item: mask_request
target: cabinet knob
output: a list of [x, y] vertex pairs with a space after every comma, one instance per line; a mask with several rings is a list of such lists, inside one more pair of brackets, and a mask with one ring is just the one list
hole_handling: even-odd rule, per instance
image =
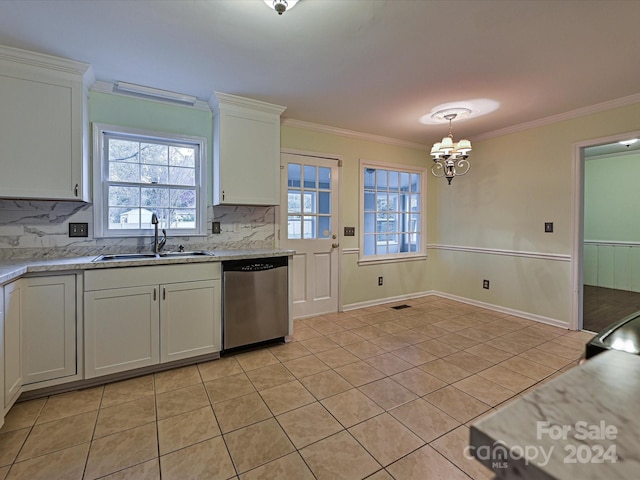
[[153, 290], [153, 300], [156, 301], [157, 296], [157, 292], [155, 287]]
[[79, 185], [75, 184], [74, 193], [77, 198], [78, 196]]

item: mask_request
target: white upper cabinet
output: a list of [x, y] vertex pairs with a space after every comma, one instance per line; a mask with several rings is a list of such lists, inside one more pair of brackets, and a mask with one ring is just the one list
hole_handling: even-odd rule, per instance
[[0, 97], [2, 101], [0, 112], [0, 163], [2, 167], [0, 178], [0, 198], [44, 199], [89, 201], [88, 140], [88, 127], [87, 90], [92, 78], [91, 67], [86, 64], [12, 48], [0, 46]]
[[266, 103], [223, 93], [215, 92], [210, 103], [214, 113], [214, 132], [213, 205], [278, 205], [280, 201], [280, 116], [286, 107]]

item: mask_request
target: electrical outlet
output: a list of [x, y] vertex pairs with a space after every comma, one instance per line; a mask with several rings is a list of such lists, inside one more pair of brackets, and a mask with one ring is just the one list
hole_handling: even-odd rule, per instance
[[69, 223], [69, 237], [88, 237], [88, 223]]
[[553, 222], [545, 222], [545, 225], [544, 229], [545, 233], [553, 233], [554, 229]]
[[483, 279], [483, 289], [489, 289], [490, 287], [490, 281], [485, 279], [484, 281]]
[[219, 221], [215, 221], [213, 222], [212, 223], [212, 234], [220, 234], [221, 232], [221, 226]]
[[378, 285], [381, 286], [383, 285], [383, 278], [384, 277], [380, 276], [378, 278]]
[[355, 227], [344, 227], [344, 236], [355, 236]]

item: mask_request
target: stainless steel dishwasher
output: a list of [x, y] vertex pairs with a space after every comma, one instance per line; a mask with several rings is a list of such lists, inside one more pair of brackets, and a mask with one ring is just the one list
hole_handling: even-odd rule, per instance
[[223, 351], [256, 343], [282, 338], [288, 334], [289, 319], [288, 298], [288, 256], [226, 261], [222, 262], [223, 272]]

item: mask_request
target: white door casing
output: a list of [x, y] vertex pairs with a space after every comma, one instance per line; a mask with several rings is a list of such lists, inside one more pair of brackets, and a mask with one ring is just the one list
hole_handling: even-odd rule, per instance
[[339, 280], [339, 196], [340, 190], [339, 159], [293, 153], [281, 153], [281, 201], [280, 224], [280, 247], [296, 251], [289, 269], [292, 279], [292, 300], [293, 318], [299, 318], [338, 312]]

